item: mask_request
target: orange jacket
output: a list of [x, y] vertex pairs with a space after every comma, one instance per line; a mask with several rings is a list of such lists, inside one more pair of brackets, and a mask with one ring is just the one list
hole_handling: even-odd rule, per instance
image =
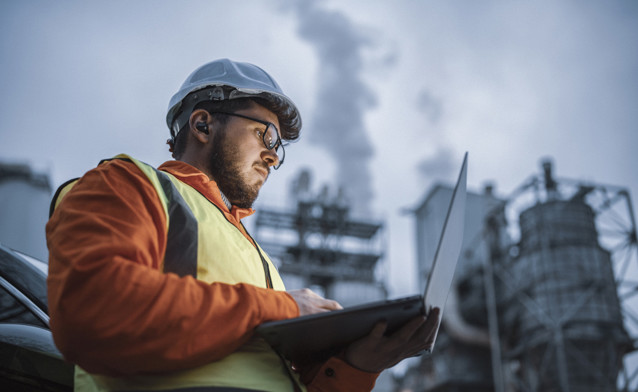
[[[173, 274], [164, 274], [159, 270], [166, 247], [166, 217], [157, 193], [144, 174], [132, 163], [115, 159], [88, 172], [64, 198], [46, 226], [49, 255], [48, 297], [51, 327], [56, 344], [67, 360], [76, 363], [89, 372], [116, 376], [187, 369], [220, 359], [231, 353], [250, 338], [255, 327], [265, 321], [291, 318], [299, 315], [297, 304], [289, 294], [246, 284], [205, 283], [188, 276], [181, 278]], [[338, 358], [333, 358], [311, 369], [299, 369], [309, 391], [363, 391], [372, 389], [376, 375], [354, 369]], [[233, 208], [230, 212], [223, 203], [217, 184], [194, 167], [180, 161], [168, 161], [160, 167], [197, 190], [223, 210], [227, 218], [250, 240], [239, 220], [253, 213], [252, 209]]]

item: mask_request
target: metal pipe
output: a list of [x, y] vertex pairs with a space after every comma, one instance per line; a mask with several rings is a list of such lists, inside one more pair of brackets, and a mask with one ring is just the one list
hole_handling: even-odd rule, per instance
[[505, 392], [504, 377], [502, 367], [501, 349], [499, 336], [498, 319], [494, 281], [491, 257], [486, 262], [484, 277], [486, 292], [486, 298], [488, 317], [488, 324], [490, 337], [491, 359], [495, 392]]

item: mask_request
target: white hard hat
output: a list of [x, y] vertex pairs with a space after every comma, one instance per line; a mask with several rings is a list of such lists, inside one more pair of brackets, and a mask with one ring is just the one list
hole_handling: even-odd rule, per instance
[[287, 97], [274, 79], [262, 69], [250, 63], [236, 62], [226, 59], [219, 59], [206, 64], [198, 68], [188, 77], [179, 90], [170, 100], [166, 120], [173, 139], [187, 122], [194, 107], [200, 102], [208, 100], [216, 101], [248, 97], [259, 97], [269, 100], [274, 100], [284, 104], [287, 113], [291, 113], [295, 120], [294, 125], [297, 130], [301, 128], [301, 118], [297, 109], [291, 99]]

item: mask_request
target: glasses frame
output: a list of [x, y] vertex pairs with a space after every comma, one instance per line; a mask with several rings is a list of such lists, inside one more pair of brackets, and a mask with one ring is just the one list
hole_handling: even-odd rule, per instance
[[[269, 150], [274, 150], [278, 158], [278, 161], [277, 165], [273, 165], [273, 167], [276, 171], [283, 163], [285, 158], [285, 151], [283, 143], [280, 137], [279, 130], [273, 123], [237, 113], [216, 111], [214, 112], [208, 112], [211, 114], [220, 114], [224, 115], [237, 117], [253, 121], [261, 124], [266, 126], [265, 132], [263, 130], [262, 141], [265, 147]], [[268, 127], [273, 127], [275, 131], [277, 138], [273, 146], [271, 147], [267, 144], [266, 140], [266, 136], [268, 133]], [[281, 150], [281, 156], [278, 150], [280, 148]]]

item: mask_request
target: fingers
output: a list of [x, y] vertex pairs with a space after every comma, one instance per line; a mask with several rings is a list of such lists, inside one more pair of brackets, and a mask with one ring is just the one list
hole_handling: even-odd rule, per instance
[[312, 307], [313, 309], [312, 313], [319, 313], [326, 312], [343, 309], [339, 303], [335, 301], [331, 300], [322, 299], [318, 299], [312, 302]]
[[439, 309], [434, 309], [425, 317], [417, 317], [409, 321], [398, 330], [389, 336], [385, 335], [387, 327], [387, 322], [380, 322], [376, 324], [368, 335], [350, 344], [345, 352], [346, 361], [356, 368], [371, 372], [378, 372], [392, 366], [406, 358], [414, 356], [423, 351], [432, 347], [439, 325], [440, 313]]
[[440, 309], [437, 307], [431, 309], [427, 317], [429, 322], [438, 323], [440, 315]]
[[338, 301], [324, 299], [322, 297], [322, 306], [324, 309], [331, 310], [340, 310], [344, 308], [337, 302]]
[[301, 294], [309, 297], [318, 298], [322, 299], [323, 297], [308, 288], [302, 288], [304, 289], [294, 290], [291, 291], [295, 292], [300, 292]]
[[402, 341], [407, 341], [416, 339], [419, 340], [426, 340], [434, 335], [439, 322], [439, 316], [440, 312], [438, 308], [433, 308], [426, 318], [426, 316], [417, 317], [408, 322], [392, 336]]
[[428, 317], [418, 317], [413, 319], [407, 323], [390, 337], [391, 343], [397, 347], [401, 347], [402, 353], [401, 358], [414, 356], [432, 347], [438, 330], [440, 314], [440, 310], [436, 308], [429, 312]]
[[424, 325], [421, 332], [426, 336], [419, 336], [431, 344], [432, 344], [439, 326], [440, 322], [440, 308], [433, 308], [430, 312]]
[[375, 325], [369, 335], [370, 336], [378, 339], [383, 338], [384, 335], [387, 328], [387, 322], [385, 321], [381, 321], [376, 324]]
[[311, 314], [343, 309], [341, 305], [335, 301], [326, 299], [309, 289], [304, 289], [287, 291], [289, 295], [291, 295], [296, 302], [299, 308], [300, 316]]
[[413, 319], [400, 328], [397, 332], [394, 333], [392, 337], [405, 342], [409, 341], [412, 336], [418, 331], [421, 326], [425, 323], [426, 319], [423, 315], [422, 317], [417, 317]]

